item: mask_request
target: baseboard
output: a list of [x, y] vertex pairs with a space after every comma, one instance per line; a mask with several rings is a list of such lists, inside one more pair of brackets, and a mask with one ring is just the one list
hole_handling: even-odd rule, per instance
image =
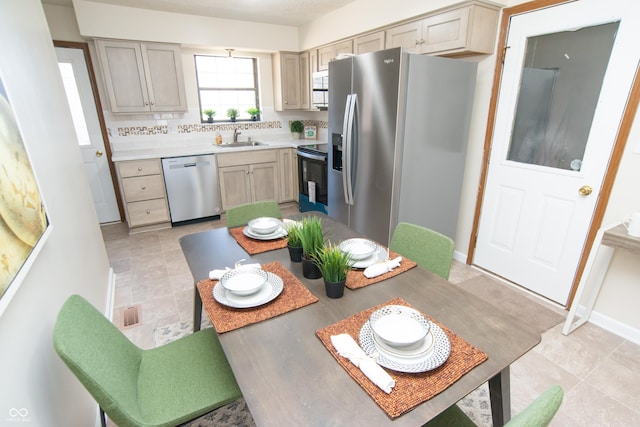
[[455, 260], [466, 264], [467, 255], [457, 251], [454, 251], [453, 258]]
[[[623, 338], [640, 346], [640, 329], [632, 327], [628, 325], [610, 317], [596, 311], [593, 311], [588, 321], [589, 322], [599, 327]], [[579, 317], [580, 308], [576, 311]]]

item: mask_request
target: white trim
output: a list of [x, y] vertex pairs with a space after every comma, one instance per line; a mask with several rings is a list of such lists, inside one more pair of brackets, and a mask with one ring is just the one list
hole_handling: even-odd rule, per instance
[[113, 323], [113, 316], [115, 295], [115, 291], [116, 275], [112, 267], [110, 267], [109, 270], [108, 283], [106, 299], [106, 305], [104, 315]]
[[588, 321], [593, 324], [601, 328], [621, 337], [638, 345], [640, 345], [640, 329], [629, 326], [629, 325], [612, 318], [596, 311], [593, 311], [590, 316]]

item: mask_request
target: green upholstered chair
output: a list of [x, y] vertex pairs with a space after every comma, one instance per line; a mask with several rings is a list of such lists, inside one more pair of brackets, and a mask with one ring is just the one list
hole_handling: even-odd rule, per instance
[[420, 266], [440, 276], [445, 279], [448, 279], [451, 266], [454, 249], [454, 243], [452, 239], [433, 230], [418, 225], [401, 222], [395, 228], [390, 244], [390, 249], [415, 262]]
[[241, 393], [213, 328], [202, 330], [157, 348], [142, 350], [132, 343], [107, 319], [81, 296], [73, 295], [65, 302], [58, 315], [54, 329], [54, 345], [58, 354], [100, 406], [103, 427], [105, 423], [104, 413], [120, 427], [131, 426], [175, 426], [189, 421], [241, 397]]
[[227, 218], [227, 227], [230, 228], [238, 227], [246, 224], [253, 219], [260, 217], [266, 217], [281, 218], [282, 216], [280, 208], [277, 202], [273, 201], [261, 201], [238, 206], [228, 209], [226, 214]]
[[[526, 408], [505, 424], [505, 427], [544, 427], [549, 424], [557, 412], [560, 406], [564, 396], [563, 389], [558, 385], [554, 385], [548, 389], [535, 400]], [[422, 427], [477, 427], [457, 405], [453, 405]]]

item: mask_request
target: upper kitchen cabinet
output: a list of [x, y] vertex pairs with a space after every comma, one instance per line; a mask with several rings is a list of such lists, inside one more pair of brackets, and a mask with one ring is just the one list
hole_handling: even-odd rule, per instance
[[295, 110], [308, 110], [310, 106], [310, 84], [309, 53], [278, 52], [272, 55], [274, 87], [274, 103], [276, 111]]
[[185, 112], [187, 109], [180, 47], [176, 45], [157, 43], [143, 43], [126, 41], [106, 40], [96, 40], [96, 45], [99, 57], [112, 112], [117, 113], [172, 112]]
[[496, 6], [478, 1], [470, 1], [454, 7], [442, 10], [418, 20], [395, 26], [386, 30], [386, 48], [403, 47], [407, 52], [423, 54], [433, 54], [441, 56], [462, 56], [493, 53], [500, 9]]
[[329, 63], [337, 58], [341, 54], [353, 54], [353, 41], [354, 40], [350, 39], [345, 41], [322, 47], [318, 49], [318, 71], [328, 70]]
[[354, 45], [353, 48], [355, 54], [359, 54], [377, 51], [385, 49], [385, 31], [379, 31], [374, 33], [373, 33], [362, 36], [356, 37], [353, 42]]

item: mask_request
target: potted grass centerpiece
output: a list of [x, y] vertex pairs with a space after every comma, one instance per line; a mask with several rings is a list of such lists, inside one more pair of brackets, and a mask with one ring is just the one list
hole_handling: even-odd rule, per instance
[[316, 254], [321, 251], [324, 246], [324, 239], [321, 221], [318, 217], [306, 217], [302, 219], [300, 229], [300, 239], [303, 250], [302, 253], [302, 261], [303, 277], [311, 279], [316, 279], [323, 276], [314, 261]]
[[324, 280], [326, 295], [330, 298], [341, 298], [344, 293], [344, 289], [347, 277], [347, 273], [351, 270], [352, 262], [350, 255], [342, 250], [338, 247], [330, 243], [325, 246], [314, 256], [314, 260], [320, 271]]
[[290, 256], [291, 262], [301, 262], [302, 258], [302, 254], [303, 250], [300, 236], [301, 230], [301, 223], [296, 223], [286, 227], [287, 231], [287, 246]]

